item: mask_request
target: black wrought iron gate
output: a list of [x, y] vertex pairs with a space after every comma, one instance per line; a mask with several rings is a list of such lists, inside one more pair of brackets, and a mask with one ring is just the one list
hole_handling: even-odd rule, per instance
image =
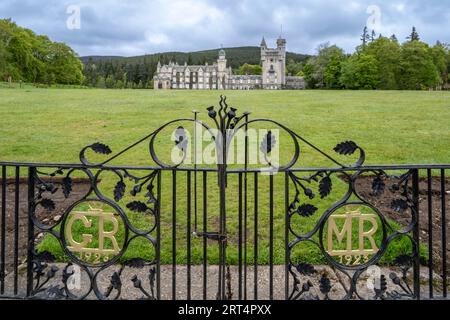
[[[116, 154], [104, 143], [94, 143], [80, 150], [80, 164], [21, 163], [1, 162], [0, 261], [0, 298], [55, 299], [395, 299], [447, 298], [447, 291], [449, 186], [448, 165], [364, 166], [365, 152], [353, 141], [340, 142], [334, 149], [336, 157], [324, 152], [282, 124], [270, 119], [249, 119], [248, 112], [237, 116], [237, 109], [229, 107], [222, 96], [219, 109], [207, 108], [212, 127], [198, 119], [198, 112], [191, 118], [173, 120]], [[151, 166], [123, 166], [112, 164], [114, 160], [131, 153], [144, 143], [149, 143], [149, 153], [155, 164]], [[300, 146], [309, 148], [335, 166], [320, 168], [294, 168], [300, 157]], [[213, 164], [200, 165], [198, 139], [203, 129], [209, 135], [215, 152]], [[174, 127], [171, 139], [178, 160], [169, 161], [160, 155], [161, 132]], [[266, 128], [255, 149], [264, 164], [253, 165], [249, 128], [259, 124]], [[291, 149], [281, 148], [280, 154], [289, 153], [284, 165], [274, 157], [283, 133], [290, 140]], [[244, 132], [239, 164], [229, 160], [238, 132]], [[356, 157], [354, 165], [344, 165], [345, 158]], [[193, 134], [181, 123], [193, 124]]]

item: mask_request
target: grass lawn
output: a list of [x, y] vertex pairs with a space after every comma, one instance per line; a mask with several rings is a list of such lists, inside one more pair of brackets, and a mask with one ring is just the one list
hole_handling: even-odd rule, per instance
[[[25, 86], [24, 88], [0, 88], [0, 161], [78, 163], [78, 153], [85, 145], [98, 141], [106, 143], [116, 152], [138, 140], [166, 122], [176, 118], [191, 117], [194, 109], [201, 111], [200, 119], [208, 121], [205, 110], [209, 105], [217, 105], [221, 93], [227, 95], [229, 104], [238, 108], [240, 112], [250, 111], [253, 118], [269, 118], [281, 122], [324, 151], [334, 156], [332, 149], [338, 142], [351, 139], [366, 150], [366, 164], [450, 163], [450, 92], [352, 91], [165, 91], [139, 90], [55, 89], [37, 89]], [[162, 230], [162, 263], [171, 263], [172, 207], [171, 174], [163, 173]], [[282, 196], [284, 175], [275, 176], [275, 201], [274, 206], [275, 262], [284, 263], [284, 196]], [[258, 217], [259, 262], [268, 263], [268, 250], [268, 177], [260, 177]], [[186, 260], [186, 174], [179, 173], [177, 183], [177, 261], [181, 263]], [[230, 264], [237, 261], [236, 237], [237, 233], [237, 176], [230, 177], [227, 197], [229, 242], [228, 257]], [[302, 233], [310, 230], [322, 212], [345, 193], [345, 183], [333, 177], [333, 193], [325, 201], [315, 200], [319, 210], [313, 217], [297, 221], [296, 225]], [[208, 228], [217, 232], [218, 198], [215, 177], [212, 173], [208, 180]], [[148, 152], [148, 144], [145, 143], [113, 162], [124, 165], [153, 165]], [[301, 155], [296, 167], [332, 166], [329, 160], [302, 144]], [[299, 259], [317, 263], [322, 261], [320, 252], [312, 246], [307, 245], [294, 250]], [[139, 255], [152, 258], [153, 253], [139, 240], [129, 246], [128, 257]], [[249, 262], [253, 257], [253, 193], [249, 193]], [[202, 260], [202, 239], [192, 239], [192, 261], [199, 264]], [[110, 198], [117, 179], [112, 175], [105, 174], [102, 180], [103, 192]], [[62, 252], [55, 240], [47, 236], [40, 248], [52, 250], [63, 259]], [[173, 146], [169, 135], [158, 137], [159, 153], [163, 153]], [[408, 250], [407, 241], [399, 239], [393, 246], [391, 256]], [[287, 161], [291, 148], [281, 135], [281, 158]], [[147, 217], [132, 215], [132, 222], [144, 227], [149, 222]], [[217, 245], [211, 244], [208, 252], [211, 263], [217, 262]], [[126, 196], [119, 204], [123, 207], [132, 197]], [[352, 159], [335, 156], [340, 160], [352, 163]], [[248, 183], [252, 186], [254, 177], [250, 175]], [[202, 183], [199, 176], [200, 204]], [[133, 186], [128, 183], [127, 192]]]

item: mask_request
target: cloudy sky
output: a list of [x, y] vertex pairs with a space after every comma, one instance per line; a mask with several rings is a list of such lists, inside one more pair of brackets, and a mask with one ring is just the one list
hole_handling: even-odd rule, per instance
[[122, 55], [129, 56], [168, 51], [194, 51], [213, 48], [252, 45], [259, 45], [263, 34], [271, 46], [280, 33], [282, 24], [283, 36], [288, 40], [288, 51], [311, 54], [319, 44], [328, 41], [344, 48], [347, 52], [351, 52], [358, 43], [363, 26], [367, 24], [383, 35], [390, 35], [395, 33], [400, 40], [404, 40], [410, 30], [412, 25], [416, 26], [422, 39], [433, 44], [438, 40], [450, 43], [450, 1], [446, 0], [352, 0], [150, 0], [70, 0], [0, 0], [0, 18], [11, 18], [20, 25], [30, 28], [38, 33], [49, 35], [52, 40], [65, 42], [71, 46], [81, 55]]

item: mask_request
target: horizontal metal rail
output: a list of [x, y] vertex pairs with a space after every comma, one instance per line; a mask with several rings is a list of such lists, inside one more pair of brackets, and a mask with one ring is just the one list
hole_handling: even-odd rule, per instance
[[[450, 169], [450, 164], [394, 164], [390, 165], [377, 165], [353, 166], [341, 168], [342, 167], [310, 167], [292, 168], [279, 170], [255, 168], [227, 169], [227, 173], [254, 172], [299, 172], [330, 171], [334, 172], [345, 171], [356, 171], [361, 170], [365, 171], [378, 170], [411, 170], [416, 169], [420, 170], [427, 169], [433, 170], [446, 169]], [[14, 162], [5, 161], [0, 162], [0, 166], [23, 167], [57, 168], [68, 169], [106, 169], [149, 170], [174, 171], [174, 168], [167, 168], [155, 166], [104, 165], [102, 166], [88, 166], [81, 164], [62, 163], [20, 162]], [[218, 168], [196, 167], [176, 167], [175, 171], [196, 171], [217, 172]]]

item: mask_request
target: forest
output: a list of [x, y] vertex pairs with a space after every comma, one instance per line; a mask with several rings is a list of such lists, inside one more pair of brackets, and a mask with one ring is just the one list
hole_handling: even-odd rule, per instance
[[450, 69], [450, 54], [449, 45], [437, 41], [433, 47], [420, 40], [417, 30], [413, 27], [410, 35], [401, 44], [395, 34], [388, 38], [381, 35], [376, 36], [375, 32], [369, 33], [365, 27], [361, 37], [361, 45], [357, 47], [355, 52], [350, 55], [345, 53], [343, 49], [335, 45], [323, 44], [317, 50], [317, 55], [309, 59], [303, 68], [301, 73], [305, 78], [308, 88], [341, 89], [423, 90], [448, 88], [448, 76]]
[[[364, 27], [360, 44], [352, 54], [348, 54], [340, 47], [326, 43], [319, 46], [314, 56], [287, 52], [287, 74], [303, 76], [308, 89], [357, 89], [410, 90], [449, 89], [450, 55], [450, 45], [438, 41], [432, 46], [422, 41], [415, 27], [402, 43], [395, 34], [387, 38]], [[48, 86], [56, 84], [71, 85], [81, 85], [89, 87], [124, 89], [147, 89], [153, 87], [153, 78], [159, 60], [163, 65], [172, 61], [181, 64], [196, 65], [213, 64], [217, 59], [218, 49], [186, 53], [182, 52], [166, 52], [133, 57], [96, 56], [80, 57], [67, 44], [51, 41], [46, 35], [37, 35], [33, 31], [19, 26], [10, 19], [0, 19], [0, 81], [20, 83], [24, 82]], [[239, 47], [235, 48], [224, 48], [227, 54], [228, 65], [232, 67], [234, 74], [261, 74], [259, 47]]]

